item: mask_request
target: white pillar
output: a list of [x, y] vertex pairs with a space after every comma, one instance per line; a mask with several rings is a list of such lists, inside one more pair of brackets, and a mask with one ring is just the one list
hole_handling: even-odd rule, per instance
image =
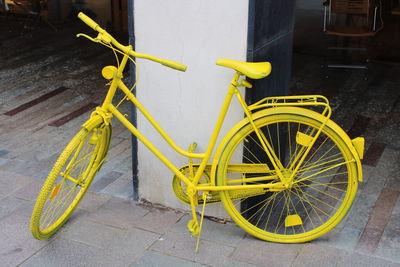
[[[172, 1], [162, 0], [134, 0], [134, 9], [135, 33], [137, 51], [176, 61], [188, 65], [187, 71], [183, 73], [149, 61], [138, 60], [140, 75], [137, 90], [137, 97], [177, 144], [186, 150], [193, 141], [199, 143], [196, 152], [204, 152], [212, 132], [234, 71], [214, 65], [217, 59], [224, 58], [246, 61], [248, 13], [248, 1], [238, 0], [176, 0]], [[181, 204], [174, 196], [171, 185], [173, 173], [168, 169], [145, 147], [139, 142], [138, 154], [139, 168], [139, 196], [152, 202], [162, 204], [170, 207], [188, 209], [186, 205]], [[187, 164], [187, 159], [177, 153], [168, 146], [138, 112], [138, 128], [177, 166]], [[237, 122], [243, 118], [243, 112], [234, 98], [219, 139]], [[210, 208], [208, 214], [217, 214], [215, 210], [210, 213]]]

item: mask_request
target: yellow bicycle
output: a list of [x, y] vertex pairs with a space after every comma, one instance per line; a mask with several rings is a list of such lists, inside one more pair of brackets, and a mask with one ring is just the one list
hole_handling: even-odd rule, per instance
[[[345, 132], [330, 119], [331, 109], [326, 98], [318, 95], [269, 97], [250, 105], [246, 103], [238, 87], [253, 87], [245, 78], [258, 79], [265, 78], [272, 70], [269, 62], [251, 63], [223, 59], [217, 60], [218, 65], [236, 70], [230, 85], [213, 133], [205, 153], [195, 153], [196, 143], [191, 144], [187, 150], [179, 148], [138, 100], [122, 80], [125, 66], [133, 57], [151, 60], [184, 72], [187, 66], [178, 63], [133, 51], [131, 46], [120, 45], [113, 37], [82, 12], [77, 16], [98, 33], [96, 38], [78, 34], [103, 45], [122, 55], [118, 66], [105, 66], [102, 71], [102, 76], [110, 81], [109, 90], [102, 105], [97, 108], [62, 153], [51, 171], [40, 192], [32, 214], [30, 227], [34, 237], [38, 239], [48, 238], [62, 226], [79, 203], [106, 158], [112, 133], [111, 118], [115, 117], [126, 127], [166, 165], [175, 175], [172, 182], [173, 191], [180, 200], [191, 207], [193, 219], [189, 221], [188, 228], [192, 235], [200, 235], [205, 204], [221, 202], [232, 219], [247, 232], [261, 239], [275, 242], [290, 243], [309, 241], [327, 233], [341, 221], [349, 210], [355, 197], [359, 181], [363, 181], [361, 162], [364, 149], [364, 139], [360, 137], [351, 140]], [[122, 100], [129, 99], [173, 149], [188, 158], [188, 164], [179, 168], [175, 166], [136, 128], [118, 110], [119, 105], [113, 105], [113, 99], [117, 89], [121, 89], [125, 96]], [[233, 95], [237, 98], [246, 116], [231, 129], [218, 146], [212, 160], [211, 155]], [[195, 209], [199, 205], [203, 206], [199, 221]], [[194, 163], [194, 159], [198, 159], [199, 163]]]

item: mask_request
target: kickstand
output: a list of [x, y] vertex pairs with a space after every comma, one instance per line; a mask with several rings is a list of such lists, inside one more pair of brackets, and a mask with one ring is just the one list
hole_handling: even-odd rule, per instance
[[196, 246], [195, 251], [195, 253], [198, 253], [199, 248], [200, 238], [202, 227], [204, 216], [205, 208], [207, 197], [207, 193], [203, 192], [202, 196], [203, 200], [202, 210], [201, 215], [199, 228], [199, 232], [197, 238]]

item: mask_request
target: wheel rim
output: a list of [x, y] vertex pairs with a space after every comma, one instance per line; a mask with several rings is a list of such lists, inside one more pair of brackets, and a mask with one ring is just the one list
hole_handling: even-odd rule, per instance
[[104, 156], [106, 134], [105, 133], [105, 128], [95, 128], [86, 134], [71, 152], [66, 160], [57, 173], [57, 176], [48, 193], [42, 208], [39, 223], [39, 231], [44, 235], [50, 234], [58, 228], [66, 219], [77, 205], [89, 186], [93, 177], [103, 162]]
[[[298, 173], [287, 189], [246, 198], [242, 199], [234, 199], [229, 192], [221, 192], [221, 198], [225, 207], [233, 219], [248, 232], [260, 238], [280, 242], [303, 242], [317, 237], [324, 234], [333, 228], [345, 215], [353, 201], [357, 185], [354, 178], [354, 165], [350, 162], [352, 158], [350, 153], [338, 137], [332, 134], [332, 130], [326, 128], [320, 135], [300, 168]], [[291, 173], [291, 167], [301, 153], [303, 146], [299, 144], [317, 132], [318, 123], [313, 120], [297, 116], [295, 121], [291, 115], [292, 122], [288, 122], [288, 117], [277, 115], [257, 122], [258, 126], [263, 128], [262, 134], [271, 145], [276, 155], [283, 163], [287, 178]], [[227, 169], [227, 162], [234, 163], [267, 164], [273, 170], [265, 155], [259, 156], [262, 146], [255, 133], [249, 134], [251, 127], [243, 127], [239, 135], [233, 136], [226, 148], [231, 150], [229, 154], [222, 156], [222, 168], [218, 170], [218, 185], [244, 184], [234, 182], [245, 177], [245, 181], [250, 178], [254, 180], [258, 177], [269, 176], [269, 182], [278, 182], [276, 173], [252, 174], [225, 173]], [[260, 183], [252, 181], [245, 184]]]

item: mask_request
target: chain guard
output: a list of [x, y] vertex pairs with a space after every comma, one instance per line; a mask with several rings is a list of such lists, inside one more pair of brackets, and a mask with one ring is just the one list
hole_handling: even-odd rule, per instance
[[[180, 201], [190, 206], [190, 201], [187, 192], [187, 185], [184, 183], [175, 175], [173, 178], [172, 183], [173, 192]], [[210, 183], [210, 179], [209, 170], [212, 169], [206, 167], [205, 171], [199, 181], [199, 185], [202, 184]], [[180, 172], [186, 176], [191, 182], [193, 180], [190, 176], [190, 169], [189, 165], [185, 165], [180, 168]], [[219, 192], [213, 192], [210, 199], [207, 199], [207, 203], [212, 203], [220, 201]], [[202, 191], [197, 192], [198, 195], [197, 199], [199, 200], [194, 204], [199, 205], [203, 204], [203, 200], [201, 197]], [[193, 164], [194, 175], [199, 167], [199, 164]]]

